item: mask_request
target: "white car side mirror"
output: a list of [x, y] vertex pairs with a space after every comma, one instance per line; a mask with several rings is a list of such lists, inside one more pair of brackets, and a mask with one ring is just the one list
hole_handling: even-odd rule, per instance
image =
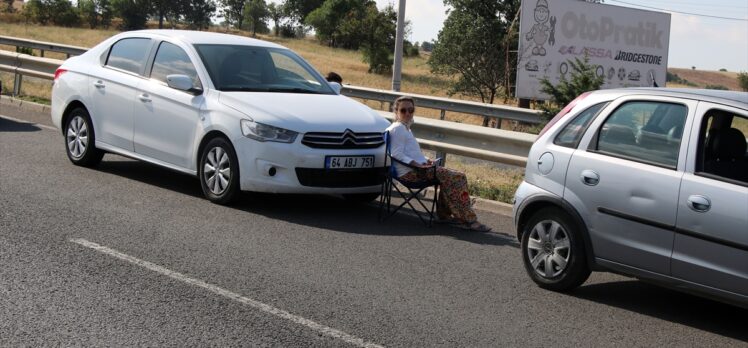
[[195, 94], [201, 94], [202, 90], [193, 86], [193, 83], [191, 78], [185, 75], [175, 74], [167, 75], [166, 79], [167, 81], [167, 85], [172, 88], [188, 92]]
[[341, 94], [342, 86], [342, 85], [336, 82], [328, 82], [329, 84], [337, 95]]

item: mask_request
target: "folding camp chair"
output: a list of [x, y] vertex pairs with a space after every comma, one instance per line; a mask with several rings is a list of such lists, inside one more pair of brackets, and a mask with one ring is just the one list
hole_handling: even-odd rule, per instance
[[[380, 203], [379, 220], [383, 221], [395, 214], [403, 207], [407, 204], [425, 225], [429, 227], [432, 225], [435, 215], [435, 211], [438, 197], [439, 183], [436, 179], [436, 166], [426, 169], [416, 167], [392, 157], [390, 150], [390, 141], [389, 132], [384, 132], [385, 148], [385, 162], [384, 164], [387, 169], [382, 187], [382, 192], [380, 198]], [[394, 163], [397, 163], [415, 170], [434, 170], [433, 180], [415, 181], [400, 180]], [[430, 187], [434, 187], [434, 193], [430, 208], [421, 199], [420, 193]], [[393, 209], [391, 201], [393, 191], [404, 201]], [[410, 201], [415, 200], [426, 211], [421, 213]], [[424, 219], [426, 215], [429, 219]], [[399, 188], [403, 185], [404, 189]]]

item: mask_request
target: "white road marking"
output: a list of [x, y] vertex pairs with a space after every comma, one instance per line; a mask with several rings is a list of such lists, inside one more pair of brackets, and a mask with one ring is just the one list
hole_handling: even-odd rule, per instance
[[56, 131], [58, 129], [52, 126], [41, 124], [30, 122], [26, 120], [19, 119], [3, 115], [0, 114], [0, 117], [16, 122], [30, 124], [34, 126]]
[[336, 329], [331, 328], [302, 317], [292, 314], [286, 311], [258, 301], [205, 282], [168, 269], [150, 262], [145, 261], [99, 244], [78, 238], [69, 241], [113, 257], [117, 258], [188, 284], [199, 287], [224, 297], [241, 303], [277, 317], [288, 320], [294, 323], [305, 326], [326, 336], [341, 340], [354, 346], [371, 348], [383, 346], [367, 342], [361, 339]]

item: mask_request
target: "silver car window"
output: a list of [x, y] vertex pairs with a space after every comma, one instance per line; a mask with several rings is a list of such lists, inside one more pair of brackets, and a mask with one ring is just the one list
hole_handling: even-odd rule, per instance
[[748, 133], [748, 116], [714, 109], [707, 112], [700, 127], [697, 166], [696, 170], [698, 174], [704, 174], [715, 179], [744, 185], [748, 185], [748, 141], [745, 137]]
[[576, 148], [591, 121], [597, 113], [609, 103], [607, 102], [602, 102], [589, 107], [580, 113], [562, 129], [554, 140], [554, 144], [561, 146], [572, 148]]
[[619, 106], [605, 121], [599, 131], [596, 151], [641, 162], [648, 163], [674, 169], [677, 164], [683, 130], [688, 110], [686, 106], [679, 104], [648, 101], [632, 101]]
[[145, 64], [151, 40], [146, 38], [127, 38], [116, 42], [111, 48], [106, 64], [108, 66], [120, 69], [137, 74], [140, 74]]
[[196, 70], [189, 57], [181, 48], [168, 42], [162, 42], [159, 46], [154, 61], [150, 76], [153, 79], [166, 83], [166, 78], [168, 75], [177, 74], [185, 75], [191, 78], [195, 87], [201, 87], [201, 85]]

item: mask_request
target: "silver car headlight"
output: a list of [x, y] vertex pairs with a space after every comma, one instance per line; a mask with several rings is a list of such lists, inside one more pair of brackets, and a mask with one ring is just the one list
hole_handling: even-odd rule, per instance
[[269, 141], [287, 143], [292, 143], [299, 133], [297, 132], [286, 129], [255, 122], [247, 119], [243, 119], [240, 121], [242, 133], [246, 137], [260, 141]]

